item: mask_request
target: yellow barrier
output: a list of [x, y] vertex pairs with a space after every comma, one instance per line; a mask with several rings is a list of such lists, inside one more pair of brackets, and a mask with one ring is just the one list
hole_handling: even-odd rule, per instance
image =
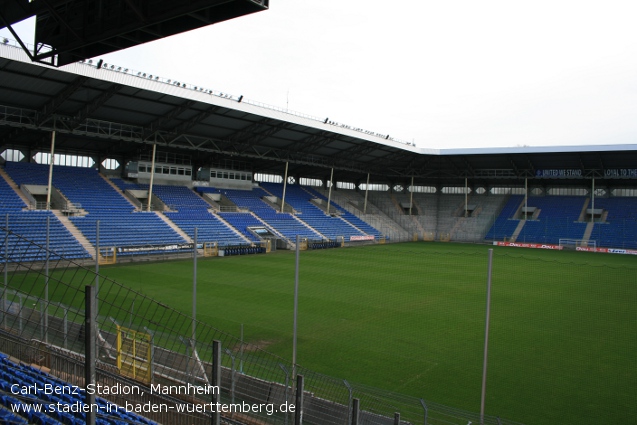
[[121, 374], [146, 383], [151, 383], [152, 363], [152, 340], [150, 334], [136, 331], [117, 325], [117, 366]]

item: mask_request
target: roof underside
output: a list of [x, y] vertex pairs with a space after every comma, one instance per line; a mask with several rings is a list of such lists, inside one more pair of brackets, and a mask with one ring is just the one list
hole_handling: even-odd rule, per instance
[[11, 25], [31, 17], [36, 16], [35, 41], [33, 50], [25, 49], [33, 61], [59, 66], [123, 49], [267, 9], [269, 0], [193, 0], [185, 1], [163, 0], [50, 0], [46, 1], [4, 0], [0, 2], [0, 28]]
[[[18, 148], [32, 155], [39, 151], [50, 151], [51, 130], [56, 129], [56, 152], [79, 153], [100, 159], [115, 158], [122, 163], [136, 159], [156, 142], [159, 150], [191, 154], [195, 168], [228, 159], [244, 161], [252, 172], [281, 174], [289, 161], [289, 175], [326, 180], [334, 166], [335, 180], [365, 183], [368, 172], [372, 183], [409, 184], [413, 175], [416, 185], [463, 185], [466, 177], [471, 185], [521, 185], [526, 177], [533, 178], [540, 169], [578, 169], [586, 179], [542, 179], [542, 184], [590, 184], [587, 178], [604, 176], [604, 170], [636, 168], [637, 152], [633, 146], [613, 150], [569, 148], [563, 151], [541, 152], [519, 148], [500, 153], [467, 153], [447, 151], [443, 154], [427, 154], [414, 147], [393, 145], [371, 137], [359, 136], [322, 122], [313, 122], [216, 96], [151, 81], [137, 84], [139, 77], [128, 75], [118, 80], [114, 72], [85, 64], [74, 64], [85, 73], [73, 73], [0, 56], [0, 152], [7, 148]], [[612, 184], [633, 186], [637, 180], [623, 179]]]

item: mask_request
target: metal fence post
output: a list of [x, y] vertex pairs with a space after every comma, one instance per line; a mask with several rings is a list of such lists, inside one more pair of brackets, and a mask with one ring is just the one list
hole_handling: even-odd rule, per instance
[[285, 390], [284, 394], [286, 407], [286, 413], [285, 411], [284, 421], [285, 425], [289, 424], [288, 423], [289, 410], [288, 405], [289, 407], [289, 372], [287, 368], [286, 368], [284, 364], [279, 364], [279, 366], [283, 371], [285, 375]]
[[232, 352], [232, 351], [226, 348], [224, 351], [231, 359], [231, 403], [234, 404], [235, 402], [235, 384], [236, 376], [235, 361], [235, 357]]
[[487, 368], [488, 360], [488, 347], [489, 339], [490, 319], [491, 297], [492, 266], [493, 264], [493, 249], [489, 249], [488, 254], [487, 284], [486, 307], [485, 330], [484, 344], [483, 363], [482, 383], [481, 390], [480, 417], [480, 425], [484, 424], [485, 403], [486, 393]]
[[295, 402], [296, 406], [295, 417], [294, 425], [302, 425], [303, 421], [303, 413], [304, 407], [303, 409], [304, 385], [304, 380], [303, 375], [296, 375], [296, 389]]
[[360, 402], [358, 398], [354, 398], [353, 400], [352, 415], [351, 425], [358, 425], [359, 421], [360, 407]]
[[45, 317], [44, 319], [45, 313], [45, 304], [40, 301], [38, 302], [39, 306], [39, 310], [40, 316], [39, 320], [40, 334], [40, 339], [44, 341], [45, 328], [44, 330], [45, 324]]
[[51, 217], [47, 216], [46, 223], [46, 249], [45, 272], [45, 302], [46, 304], [44, 312], [44, 339], [45, 343], [48, 343], [48, 323], [49, 290], [49, 271], [50, 249], [50, 218]]
[[18, 305], [18, 323], [19, 335], [22, 335], [23, 324], [22, 317], [22, 306], [23, 308], [22, 298], [21, 294], [17, 293], [15, 295], [16, 297], [17, 295], [19, 304]]
[[68, 308], [64, 307], [63, 324], [63, 331], [64, 333], [63, 338], [64, 348], [67, 349], [68, 339]]
[[221, 425], [221, 418], [219, 410], [219, 406], [221, 401], [221, 396], [220, 392], [221, 386], [221, 342], [217, 340], [213, 340], [213, 354], [212, 381], [213, 390], [212, 393], [212, 403], [215, 411], [212, 414], [211, 421], [212, 425]]
[[428, 408], [426, 404], [423, 399], [420, 399], [420, 402], [424, 410], [424, 425], [427, 425], [428, 423]]
[[351, 422], [352, 416], [353, 391], [352, 387], [350, 385], [347, 380], [343, 380], [343, 382], [347, 389], [349, 394], [348, 399], [348, 416], [347, 421], [348, 425]]
[[[95, 303], [94, 288], [88, 284], [85, 288], [85, 388], [89, 388], [88, 385], [94, 386], [96, 382], [96, 344]], [[91, 391], [85, 391], [85, 397], [86, 403], [89, 407], [86, 413], [86, 425], [96, 425], [96, 413], [93, 407], [95, 404], [95, 393]]]
[[298, 306], [299, 278], [299, 268], [300, 246], [299, 248], [300, 241], [300, 237], [297, 233], [296, 238], [296, 245], [295, 268], [295, 275], [294, 298], [293, 325], [293, 341], [292, 362], [293, 372], [292, 370], [293, 380], [296, 375], [297, 367], [297, 340]]
[[154, 363], [155, 365], [155, 349], [154, 332], [145, 326], [144, 325], [144, 330], [151, 336], [151, 340], [150, 365], [151, 370], [150, 371], [150, 382], [152, 386], [154, 384], [155, 368]]
[[2, 321], [5, 322], [6, 310], [6, 303], [8, 284], [8, 265], [9, 251], [8, 247], [9, 231], [9, 215], [7, 212], [6, 217], [4, 252], [4, 257], [5, 261], [4, 268], [4, 285], [2, 301]]

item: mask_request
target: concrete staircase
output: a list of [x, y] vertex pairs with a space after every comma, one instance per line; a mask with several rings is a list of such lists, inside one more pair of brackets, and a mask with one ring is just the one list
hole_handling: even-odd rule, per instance
[[193, 243], [193, 239], [189, 236], [171, 220], [162, 213], [154, 212], [152, 212], [156, 215], [170, 227], [189, 243]]
[[110, 186], [114, 188], [114, 190], [118, 193], [131, 204], [132, 207], [135, 208], [135, 212], [140, 210], [139, 206], [134, 204], [131, 199], [130, 199], [121, 192], [123, 191], [108, 178], [100, 173], [99, 172], [100, 177], [102, 177]]
[[594, 228], [594, 222], [589, 222], [586, 227], [583, 237], [583, 241], [589, 242], [587, 241], [589, 241]]
[[522, 229], [526, 223], [526, 220], [520, 220], [519, 224], [518, 225], [513, 233], [511, 237], [510, 242], [515, 242], [520, 233], [521, 233]]
[[51, 210], [52, 212], [75, 238], [85, 249], [91, 256], [91, 258], [95, 259], [95, 247], [90, 242], [72, 222], [61, 211], [57, 210]]
[[252, 244], [252, 241], [245, 236], [245, 235], [240, 232], [222, 217], [216, 214], [212, 211], [208, 210], [209, 213], [213, 215], [220, 221], [229, 229], [239, 237], [240, 237], [248, 244]]

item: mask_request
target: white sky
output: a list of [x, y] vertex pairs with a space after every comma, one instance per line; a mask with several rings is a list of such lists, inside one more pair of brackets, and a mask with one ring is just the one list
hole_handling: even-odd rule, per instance
[[637, 143], [637, 1], [523, 1], [332, 0], [271, 0], [269, 10], [101, 57], [106, 62], [254, 100], [384, 134], [427, 148], [542, 146]]

